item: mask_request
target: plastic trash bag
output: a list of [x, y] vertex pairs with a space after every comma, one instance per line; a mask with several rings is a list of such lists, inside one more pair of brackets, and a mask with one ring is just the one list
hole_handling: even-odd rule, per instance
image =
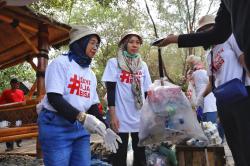
[[[206, 135], [209, 141], [209, 144], [212, 145], [220, 145], [222, 143], [222, 139], [220, 138], [219, 133], [217, 127], [217, 125], [212, 123], [213, 122], [202, 122], [204, 134]], [[204, 146], [203, 143], [205, 143], [197, 139], [191, 138], [193, 139], [191, 139], [185, 142], [189, 146], [198, 146], [196, 147]]]
[[148, 96], [142, 108], [139, 132], [139, 146], [143, 146], [155, 143], [159, 143], [165, 141], [170, 141], [173, 143], [179, 143], [187, 140], [191, 138], [195, 138], [203, 141], [208, 143], [208, 141], [202, 130], [202, 129], [197, 120], [195, 112], [192, 111], [191, 105], [187, 98], [182, 91], [180, 87], [170, 83], [165, 80], [162, 86], [160, 80], [156, 80], [151, 86], [149, 91]]

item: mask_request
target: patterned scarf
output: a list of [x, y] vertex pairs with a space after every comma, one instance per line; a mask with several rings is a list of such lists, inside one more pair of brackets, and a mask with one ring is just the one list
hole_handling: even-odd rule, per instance
[[132, 92], [134, 96], [136, 108], [139, 110], [142, 108], [143, 102], [141, 87], [140, 77], [139, 77], [137, 72], [142, 69], [142, 62], [141, 55], [139, 54], [129, 54], [127, 51], [119, 50], [117, 59], [118, 61], [118, 65], [121, 69], [122, 70], [129, 72], [132, 76], [132, 82], [131, 86], [132, 88]]

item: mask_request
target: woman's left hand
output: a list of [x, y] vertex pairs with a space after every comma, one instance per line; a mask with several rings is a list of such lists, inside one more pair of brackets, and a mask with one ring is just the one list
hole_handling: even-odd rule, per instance
[[109, 110], [110, 114], [110, 121], [111, 127], [117, 134], [119, 131], [119, 127], [120, 127], [118, 118], [117, 117], [115, 111], [115, 109], [111, 109]]
[[118, 142], [122, 143], [122, 141], [120, 137], [112, 130], [109, 127], [106, 131], [106, 133], [104, 137], [104, 143], [106, 148], [110, 151], [114, 153], [116, 153], [119, 146], [118, 147]]
[[106, 128], [105, 124], [98, 119], [94, 116], [89, 114], [86, 114], [86, 117], [83, 125], [85, 129], [89, 131], [91, 133], [96, 133], [101, 136], [104, 137], [106, 134]]

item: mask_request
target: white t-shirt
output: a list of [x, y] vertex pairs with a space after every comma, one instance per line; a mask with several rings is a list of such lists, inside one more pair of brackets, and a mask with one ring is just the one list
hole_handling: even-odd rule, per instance
[[[140, 114], [141, 111], [136, 109], [135, 103], [134, 96], [132, 93], [131, 84], [132, 78], [131, 74], [125, 71], [123, 71], [118, 67], [118, 63], [116, 58], [112, 58], [108, 60], [102, 79], [102, 81], [107, 82], [116, 82], [115, 104], [115, 108], [117, 117], [120, 123], [119, 133], [120, 132], [138, 132], [139, 130]], [[148, 91], [150, 85], [152, 84], [148, 68], [145, 62], [143, 62], [142, 69], [138, 71], [137, 76], [140, 77], [142, 94], [143, 100], [145, 99], [144, 92]]]
[[[241, 81], [243, 69], [239, 62], [239, 57], [242, 53], [242, 52], [239, 48], [233, 35], [231, 35], [227, 41], [221, 44], [217, 45], [213, 48], [212, 47], [213, 53], [213, 61], [214, 67], [213, 74], [215, 78], [215, 86], [217, 87], [235, 78], [239, 78]], [[208, 68], [208, 75], [210, 76], [212, 75], [211, 68], [211, 53], [209, 52], [207, 56]], [[246, 76], [246, 85], [249, 85], [249, 77]]]
[[209, 81], [207, 74], [207, 71], [203, 69], [201, 69], [194, 71], [192, 74], [192, 78], [194, 82], [195, 87], [195, 91], [197, 95], [198, 95], [203, 92], [204, 92]]
[[[70, 62], [67, 56], [62, 56], [58, 57], [50, 63], [46, 71], [45, 78], [45, 85], [46, 93], [52, 92], [55, 93], [62, 94], [64, 99], [74, 107], [80, 111], [86, 112], [93, 104], [99, 103], [99, 100], [96, 89], [97, 85], [96, 76], [90, 68], [83, 68], [80, 66], [73, 60]], [[46, 94], [43, 103], [43, 105], [46, 109], [57, 112], [49, 103]]]
[[[203, 69], [198, 70], [194, 71], [192, 75], [192, 79], [194, 80], [195, 90], [197, 97], [202, 93], [204, 92], [206, 88], [208, 83], [209, 83], [209, 79], [207, 73], [207, 71]], [[204, 107], [203, 111], [204, 113], [209, 112], [216, 112], [217, 110], [216, 103], [216, 99], [213, 93], [209, 93], [204, 99]]]

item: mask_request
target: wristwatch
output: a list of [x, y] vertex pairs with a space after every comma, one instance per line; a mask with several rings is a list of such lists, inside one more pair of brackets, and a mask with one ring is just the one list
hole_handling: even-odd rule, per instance
[[85, 120], [86, 116], [86, 113], [85, 112], [81, 112], [77, 115], [76, 119], [83, 124]]

